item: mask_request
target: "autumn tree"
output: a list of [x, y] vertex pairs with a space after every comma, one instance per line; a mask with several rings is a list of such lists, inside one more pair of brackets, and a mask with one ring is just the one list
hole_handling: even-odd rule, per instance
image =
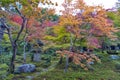
[[[81, 22], [81, 20], [78, 20], [76, 16], [72, 15], [75, 13], [73, 12], [74, 8], [72, 4], [71, 5], [72, 1], [68, 0], [70, 1], [65, 1], [65, 3], [63, 3], [64, 11], [62, 11], [63, 14], [60, 18], [60, 23], [59, 24], [65, 27], [68, 32], [70, 35], [70, 46], [69, 51], [72, 52], [73, 46], [73, 35], [78, 36], [79, 32], [79, 26], [78, 26]], [[66, 55], [66, 60], [65, 73], [67, 71], [69, 59], [68, 55]]]
[[[39, 10], [38, 5], [40, 1], [42, 3], [53, 4], [51, 1], [47, 0], [39, 0], [41, 1], [37, 0], [19, 0], [21, 1], [17, 0], [18, 1], [10, 0], [1, 0], [0, 3], [1, 1], [0, 8], [0, 17], [1, 15], [0, 21], [2, 25], [3, 25], [6, 30], [10, 40], [12, 48], [12, 53], [13, 53], [10, 64], [9, 72], [12, 73], [14, 72], [15, 66], [14, 62], [16, 57], [17, 49], [17, 43], [22, 32], [27, 25], [26, 25], [29, 19], [34, 16], [37, 16], [39, 11], [38, 12], [38, 8]], [[18, 24], [20, 24], [20, 29], [17, 33], [17, 35], [13, 40], [13, 37], [11, 33], [12, 29], [11, 25], [8, 23], [10, 20], [10, 16], [13, 15], [18, 15], [22, 20], [22, 22]]]
[[[113, 34], [118, 31], [117, 30], [114, 26], [113, 28], [113, 23], [111, 22], [109, 22], [109, 20], [107, 16], [106, 10], [104, 9], [100, 6], [90, 6], [86, 5], [84, 1], [82, 0], [77, 0], [74, 2], [71, 1], [73, 0], [66, 0], [64, 4], [63, 5], [64, 9], [63, 12], [62, 10], [63, 14], [60, 18], [59, 26], [60, 25], [61, 25], [65, 27], [66, 29], [70, 34], [70, 44], [71, 44], [70, 46], [69, 53], [73, 52], [72, 47], [73, 49], [73, 40], [72, 36], [76, 36], [76, 38], [80, 40], [80, 39], [84, 38], [86, 40], [87, 44], [86, 46], [90, 49], [96, 48], [100, 48], [101, 47], [101, 43], [100, 41], [101, 37], [107, 37], [111, 39], [116, 39], [116, 36]], [[65, 52], [61, 52], [66, 54], [66, 64], [65, 71], [67, 71], [69, 57], [67, 56], [69, 56], [68, 52], [64, 51]], [[80, 61], [79, 59], [78, 61]]]
[[[33, 49], [37, 50], [38, 50], [37, 48], [39, 48], [39, 50], [40, 50], [41, 47], [38, 45], [38, 40], [41, 41], [43, 36], [44, 36], [44, 29], [47, 27], [49, 27], [56, 24], [56, 21], [58, 17], [59, 16], [55, 15], [55, 11], [54, 9], [50, 9], [39, 7], [36, 12], [35, 15], [32, 15], [28, 17], [27, 23], [25, 28], [23, 32], [22, 33], [24, 39], [21, 39], [24, 41], [21, 41], [21, 43], [23, 46], [23, 53], [24, 53], [23, 55], [24, 63], [26, 63], [26, 52], [27, 54], [26, 50], [26, 46], [29, 44], [31, 44], [31, 48], [32, 47], [29, 51], [30, 53], [30, 51], [34, 51], [34, 50]], [[21, 22], [21, 17], [17, 15], [13, 15], [11, 18], [12, 21], [16, 23], [21, 25], [22, 21]], [[36, 57], [33, 57], [35, 61], [41, 61], [39, 60], [38, 60], [40, 53], [34, 53], [33, 56], [37, 55]], [[37, 46], [36, 49], [34, 48], [36, 47], [32, 45], [37, 45]], [[38, 51], [36, 51], [34, 52], [38, 52], [40, 52]], [[36, 58], [37, 56], [38, 58]]]

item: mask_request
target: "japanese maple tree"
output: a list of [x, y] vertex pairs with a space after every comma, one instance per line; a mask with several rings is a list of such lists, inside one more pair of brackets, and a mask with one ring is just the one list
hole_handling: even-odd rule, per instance
[[[60, 25], [61, 25], [65, 27], [68, 32], [69, 32], [71, 36], [70, 37], [71, 40], [70, 41], [71, 47], [70, 45], [69, 53], [74, 52], [72, 51], [73, 45], [73, 39], [74, 37], [72, 36], [76, 36], [77, 40], [78, 39], [84, 38], [87, 42], [87, 47], [91, 49], [92, 48], [97, 48], [101, 47], [100, 40], [101, 37], [107, 37], [113, 39], [114, 39], [117, 37], [113, 34], [118, 30], [114, 27], [112, 22], [109, 22], [109, 20], [107, 16], [106, 10], [104, 9], [100, 6], [90, 6], [86, 5], [84, 1], [82, 0], [75, 0], [77, 1], [73, 3], [72, 0], [66, 0], [64, 4], [63, 3], [64, 10], [62, 11], [63, 15], [60, 18], [59, 26]], [[68, 59], [70, 57], [67, 57], [71, 54], [67, 54], [66, 57], [66, 63], [65, 72], [67, 69], [69, 60], [68, 62]], [[67, 52], [62, 52], [63, 54]]]
[[[31, 19], [31, 16], [38, 16], [39, 9], [38, 6], [39, 2], [43, 3], [52, 4], [54, 4], [50, 1], [49, 3], [48, 0], [39, 0], [41, 1], [37, 0], [16, 0], [18, 1], [12, 0], [1, 0], [0, 3], [1, 1], [0, 8], [1, 9], [0, 12], [1, 13], [0, 16], [1, 16], [0, 21], [2, 24], [6, 29], [9, 36], [10, 41], [13, 49], [12, 50], [13, 55], [12, 56], [10, 65], [9, 72], [13, 73], [15, 68], [15, 66], [14, 62], [16, 57], [17, 49], [17, 43], [22, 32], [27, 25], [26, 25], [30, 17]], [[15, 17], [20, 20], [16, 22], [20, 24], [20, 29], [17, 34], [16, 38], [13, 39], [12, 35], [11, 33], [12, 29], [8, 23], [5, 22], [8, 22], [10, 20], [10, 16], [13, 15], [19, 15]], [[14, 17], [13, 21], [15, 19]], [[41, 15], [40, 13], [39, 15]]]

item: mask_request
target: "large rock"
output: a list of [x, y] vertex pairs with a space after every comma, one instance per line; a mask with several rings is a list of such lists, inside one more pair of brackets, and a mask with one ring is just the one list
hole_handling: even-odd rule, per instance
[[25, 64], [21, 65], [18, 67], [16, 72], [18, 73], [22, 73], [33, 72], [35, 71], [36, 67], [34, 64]]
[[120, 56], [116, 55], [110, 55], [110, 59], [115, 60], [120, 59]]

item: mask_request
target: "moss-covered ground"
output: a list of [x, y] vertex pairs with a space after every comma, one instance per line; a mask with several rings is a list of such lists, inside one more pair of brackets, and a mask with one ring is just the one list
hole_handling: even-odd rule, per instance
[[[87, 71], [84, 70], [79, 67], [81, 66], [77, 66], [72, 63], [69, 64], [68, 72], [64, 72], [64, 68], [65, 64], [64, 61], [62, 64], [58, 64], [56, 59], [53, 59], [53, 60], [50, 65], [49, 63], [48, 65], [44, 64], [46, 62], [36, 63], [32, 63], [34, 64], [38, 67], [37, 68], [35, 72], [31, 73], [18, 74], [14, 75], [15, 76], [11, 79], [14, 80], [120, 80], [120, 70], [116, 69], [116, 67], [115, 66], [120, 63], [120, 60], [112, 60], [110, 59], [108, 54], [99, 54], [101, 58], [101, 63], [96, 63], [92, 65], [91, 70]], [[34, 78], [26, 78], [26, 76], [31, 76]]]

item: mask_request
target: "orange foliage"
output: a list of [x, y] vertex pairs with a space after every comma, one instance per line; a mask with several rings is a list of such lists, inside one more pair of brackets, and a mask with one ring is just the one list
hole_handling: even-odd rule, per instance
[[33, 41], [38, 39], [42, 39], [41, 35], [42, 37], [43, 35], [44, 29], [41, 27], [39, 22], [34, 19], [36, 18], [33, 17], [29, 19], [27, 25], [28, 34], [27, 39], [29, 41]]
[[[46, 35], [44, 34], [45, 32], [45, 28], [48, 27], [52, 26], [57, 23], [53, 22], [49, 19], [48, 18], [47, 16], [49, 15], [53, 15], [55, 12], [55, 10], [53, 9], [47, 9], [43, 15], [42, 10], [42, 8], [38, 8], [35, 14], [36, 15], [31, 16], [30, 15], [27, 23], [27, 27], [26, 25], [28, 32], [27, 40], [29, 41], [33, 41], [39, 39], [40, 40], [44, 38], [42, 37]], [[41, 21], [38, 20], [41, 19]]]
[[57, 51], [56, 53], [60, 54], [61, 57], [66, 57], [64, 56], [68, 55], [68, 57], [74, 59], [72, 60], [76, 65], [80, 65], [84, 70], [88, 70], [87, 65], [88, 64], [91, 62], [92, 62], [96, 61], [100, 63], [101, 61], [96, 55], [92, 54], [82, 53], [78, 53], [72, 52], [65, 50], [61, 51]]
[[[71, 33], [77, 37], [78, 38], [85, 38], [89, 43], [89, 38], [94, 37], [98, 39], [102, 37], [107, 37], [114, 40], [118, 38], [113, 34], [119, 30], [117, 29], [113, 26], [113, 22], [108, 19], [106, 10], [104, 9], [100, 6], [90, 6], [86, 5], [84, 1], [82, 0], [76, 0], [75, 4], [74, 2], [73, 4], [72, 1], [68, 1], [67, 3], [67, 1], [63, 4], [64, 10], [62, 11], [63, 15], [61, 16], [60, 17], [59, 25], [61, 25], [65, 27], [67, 31]], [[88, 28], [85, 27], [90, 27]], [[85, 34], [82, 34], [83, 33]]]
[[66, 2], [63, 4], [64, 10], [62, 11], [63, 15], [61, 16], [60, 17], [59, 25], [64, 26], [65, 26], [66, 30], [69, 32], [74, 34], [75, 35], [79, 36], [80, 30], [78, 29], [80, 29], [78, 25], [82, 23], [82, 20], [74, 15], [73, 16], [74, 12], [74, 10], [73, 12], [74, 8], [70, 1], [68, 3]]
[[[101, 33], [101, 36], [106, 36], [110, 38], [114, 38], [117, 36], [113, 35], [115, 34], [113, 33], [118, 31], [114, 26], [113, 28], [113, 23], [108, 21], [110, 20], [107, 18], [107, 13], [105, 9], [104, 9], [100, 6], [88, 6], [84, 4], [83, 0], [77, 0], [75, 7], [75, 9], [83, 10], [84, 11], [78, 14], [82, 14], [77, 16], [82, 16], [80, 17], [84, 23], [90, 23], [91, 24], [91, 28], [93, 28], [97, 30]], [[89, 34], [93, 34], [94, 32], [93, 33], [89, 33]], [[96, 34], [96, 35], [100, 36], [97, 34]]]

